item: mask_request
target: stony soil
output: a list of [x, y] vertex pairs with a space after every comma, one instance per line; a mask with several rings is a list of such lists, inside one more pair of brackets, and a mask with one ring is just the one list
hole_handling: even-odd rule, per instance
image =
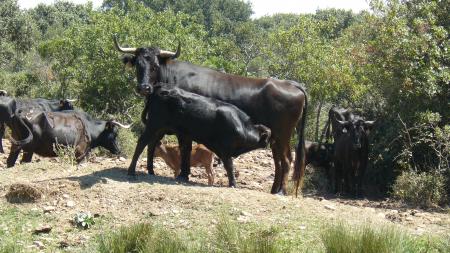
[[[205, 230], [211, 229], [224, 214], [241, 223], [254, 223], [280, 226], [293, 234], [304, 233], [305, 243], [317, 240], [319, 236], [316, 232], [327, 222], [342, 221], [352, 224], [370, 223], [381, 224], [393, 224], [416, 234], [450, 234], [450, 215], [448, 210], [436, 210], [432, 211], [413, 209], [395, 202], [347, 199], [334, 196], [306, 195], [298, 198], [269, 195], [274, 172], [271, 154], [268, 150], [259, 150], [244, 155], [234, 161], [238, 172], [238, 188], [234, 189], [226, 187], [228, 183], [224, 169], [220, 166], [215, 168], [215, 186], [208, 186], [205, 170], [201, 168], [192, 168], [191, 183], [181, 184], [174, 180], [172, 171], [159, 158], [155, 163], [156, 176], [148, 176], [145, 172], [145, 159], [141, 159], [138, 168], [138, 178], [132, 181], [125, 172], [130, 160], [123, 158], [111, 158], [97, 157], [78, 166], [73, 166], [55, 158], [42, 158], [35, 156], [31, 164], [17, 165], [12, 168], [5, 168], [6, 154], [0, 154], [0, 212], [16, 207], [24, 216], [32, 214], [38, 218], [25, 223], [22, 233], [29, 233], [43, 226], [52, 226], [51, 235], [38, 235], [30, 237], [34, 245], [25, 240], [17, 242], [31, 249], [39, 247], [50, 253], [61, 243], [66, 244], [74, 251], [86, 250], [95, 242], [95, 237], [107, 230], [131, 223], [151, 221], [166, 227], [185, 231], [190, 229]], [[34, 203], [9, 203], [5, 198], [11, 184], [26, 184], [34, 187], [43, 192], [42, 197]], [[79, 211], [88, 211], [98, 216], [98, 222], [89, 230], [77, 230], [70, 221]], [[0, 218], [0, 230], [7, 231], [10, 224]]]

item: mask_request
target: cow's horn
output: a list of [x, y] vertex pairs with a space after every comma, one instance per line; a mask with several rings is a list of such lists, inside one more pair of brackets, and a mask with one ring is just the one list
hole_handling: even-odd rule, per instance
[[76, 102], [78, 100], [76, 99], [65, 99], [69, 102]]
[[351, 122], [347, 121], [344, 121], [336, 120], [339, 124], [344, 126], [349, 124]]
[[117, 50], [124, 53], [135, 53], [137, 49], [135, 48], [124, 48], [120, 47], [120, 46], [117, 41], [117, 34], [114, 34], [113, 36], [113, 40]]
[[160, 56], [166, 58], [170, 57], [170, 58], [174, 59], [178, 57], [179, 57], [181, 50], [181, 42], [178, 43], [177, 51], [175, 53], [170, 51], [162, 50], [160, 50]]
[[127, 129], [131, 127], [131, 124], [127, 125], [124, 125], [116, 121], [111, 121], [111, 123], [120, 127]]
[[0, 93], [3, 93], [6, 97], [7, 95], [8, 94], [6, 90], [0, 90]]

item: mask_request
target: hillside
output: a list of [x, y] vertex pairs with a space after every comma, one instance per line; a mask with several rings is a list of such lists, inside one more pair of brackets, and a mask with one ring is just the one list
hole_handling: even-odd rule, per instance
[[[239, 174], [238, 181], [239, 189], [226, 188], [227, 180], [223, 168], [215, 167], [216, 181], [214, 187], [207, 186], [206, 174], [203, 169], [193, 168], [192, 183], [186, 184], [177, 183], [168, 167], [161, 160], [156, 160], [155, 171], [158, 176], [149, 176], [144, 173], [145, 163], [142, 159], [138, 167], [139, 175], [137, 180], [130, 181], [125, 172], [130, 160], [123, 159], [96, 157], [78, 167], [65, 164], [57, 159], [46, 159], [34, 157], [33, 163], [6, 169], [4, 163], [6, 155], [0, 154], [0, 235], [13, 240], [27, 249], [32, 251], [43, 245], [44, 252], [53, 252], [63, 242], [64, 247], [68, 246], [69, 252], [89, 252], [96, 247], [98, 235], [121, 226], [141, 222], [149, 222], [182, 233], [209, 233], [220, 220], [225, 218], [237, 222], [240, 226], [277, 227], [282, 228], [282, 234], [285, 239], [301, 237], [303, 241], [295, 241], [301, 247], [306, 246], [314, 251], [322, 251], [319, 230], [326, 224], [341, 221], [355, 225], [369, 223], [377, 225], [393, 224], [414, 234], [427, 234], [434, 235], [450, 233], [450, 216], [447, 211], [435, 212], [409, 209], [397, 203], [362, 200], [352, 200], [334, 197], [306, 196], [297, 198], [272, 195], [268, 193], [273, 179], [273, 168], [268, 150], [260, 150], [244, 155], [235, 162]], [[33, 186], [44, 194], [36, 203], [10, 204], [5, 197], [11, 185], [18, 183]], [[88, 211], [95, 215], [95, 223], [91, 229], [85, 230], [75, 228], [70, 221], [79, 211]], [[53, 228], [49, 234], [31, 235], [34, 230], [45, 225], [49, 225]]]

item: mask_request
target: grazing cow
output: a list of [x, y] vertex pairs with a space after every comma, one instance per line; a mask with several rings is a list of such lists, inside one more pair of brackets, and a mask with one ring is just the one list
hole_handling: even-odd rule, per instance
[[[137, 89], [143, 96], [151, 93], [154, 85], [160, 82], [172, 84], [179, 88], [204, 96], [220, 100], [235, 105], [249, 116], [255, 124], [265, 125], [272, 130], [271, 145], [275, 168], [275, 175], [271, 193], [286, 194], [289, 170], [292, 159], [289, 142], [295, 128], [297, 127], [298, 141], [294, 165], [294, 173], [293, 177], [297, 182], [297, 190], [304, 173], [305, 164], [304, 151], [304, 134], [307, 105], [307, 96], [303, 86], [294, 81], [269, 78], [260, 79], [256, 78], [250, 78], [224, 73], [207, 68], [176, 60], [180, 53], [180, 45], [176, 53], [163, 50], [154, 47], [140, 48], [123, 48], [119, 46], [116, 36], [113, 41], [120, 52], [133, 54], [124, 58], [124, 63], [135, 66], [138, 84]], [[189, 163], [192, 141], [189, 135], [178, 134], [182, 158], [181, 165], [181, 172], [178, 179], [187, 181], [190, 173]], [[149, 173], [153, 172], [153, 163], [147, 163]], [[148, 149], [148, 162], [152, 160], [152, 150]]]
[[[40, 98], [34, 99], [22, 99], [16, 98], [16, 108], [18, 112], [24, 115], [31, 116], [37, 113], [44, 112], [48, 112], [68, 110], [73, 110], [74, 108], [72, 104], [73, 100], [68, 99], [54, 100], [49, 100]], [[3, 119], [0, 119], [0, 153], [4, 153], [2, 144], [1, 139], [3, 138], [5, 129], [3, 122], [2, 124]], [[1, 94], [7, 95], [6, 91], [0, 89], [0, 96], [2, 96]]]
[[[2, 146], [2, 141], [5, 131], [5, 124], [0, 122], [0, 153], [4, 153], [3, 144]], [[8, 96], [7, 95], [7, 91], [3, 90], [0, 90], [0, 97]]]
[[[204, 167], [206, 170], [209, 185], [213, 185], [214, 181], [214, 174], [212, 170], [214, 159], [214, 153], [201, 144], [197, 144], [192, 147], [190, 165], [196, 167]], [[180, 150], [178, 146], [165, 145], [158, 143], [155, 150], [154, 157], [161, 157], [165, 162], [174, 172], [175, 177], [179, 175], [181, 171], [180, 166], [180, 158], [181, 160]]]
[[0, 125], [5, 125], [12, 129], [11, 137], [11, 141], [13, 144], [12, 150], [14, 149], [14, 145], [18, 146], [19, 145], [23, 145], [29, 143], [32, 139], [32, 134], [29, 128], [18, 114], [16, 109], [17, 107], [15, 99], [8, 97], [0, 96]]
[[[368, 139], [368, 134], [373, 125], [374, 121], [366, 121], [356, 116], [352, 120], [344, 121], [337, 120], [336, 122], [339, 126], [340, 129], [346, 129], [335, 139], [334, 148], [334, 156], [333, 160], [335, 169], [335, 192], [344, 192], [356, 195], [362, 195], [362, 183], [365, 172], [367, 166], [369, 146]], [[342, 189], [342, 184], [344, 185], [344, 189]]]
[[[117, 136], [117, 130], [116, 126], [129, 127], [114, 121], [95, 120], [85, 113], [73, 111], [66, 111], [64, 112], [41, 112], [30, 119], [24, 118], [25, 123], [32, 132], [32, 139], [30, 142], [20, 145], [18, 149], [12, 149], [7, 160], [7, 167], [13, 167], [21, 148], [25, 151], [23, 162], [30, 162], [34, 153], [46, 157], [57, 157], [55, 149], [61, 147], [73, 147], [75, 150], [75, 156], [77, 163], [81, 162], [91, 149], [100, 146], [105, 148], [114, 154], [118, 154], [120, 151], [116, 140]], [[17, 129], [12, 129], [12, 132], [21, 132]]]
[[[235, 106], [212, 98], [209, 98], [176, 88], [166, 89], [168, 88], [157, 87], [149, 97], [146, 104], [147, 118], [146, 126], [144, 132], [139, 138], [132, 161], [128, 170], [128, 175], [135, 175], [135, 169], [137, 161], [145, 146], [148, 144], [152, 155], [158, 142], [166, 133], [173, 133], [188, 136], [198, 143], [203, 144], [221, 159], [227, 172], [230, 187], [235, 187], [236, 185], [232, 158], [244, 153], [258, 148], [262, 148], [268, 145], [271, 133], [270, 129], [262, 125], [255, 125], [247, 115]], [[147, 162], [152, 164], [152, 159]]]

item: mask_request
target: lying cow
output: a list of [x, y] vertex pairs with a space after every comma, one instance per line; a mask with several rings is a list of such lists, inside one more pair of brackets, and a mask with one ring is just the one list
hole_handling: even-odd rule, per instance
[[[71, 102], [75, 100], [64, 99], [58, 100], [49, 100], [40, 98], [34, 99], [22, 99], [16, 98], [16, 110], [23, 115], [30, 117], [38, 113], [43, 112], [51, 112], [69, 110], [73, 110], [74, 108]], [[0, 153], [4, 153], [2, 144], [1, 140], [4, 136], [5, 128], [3, 123], [4, 119], [0, 119]], [[0, 95], [2, 94], [7, 95], [6, 91], [0, 90]]]
[[[136, 175], [135, 170], [137, 161], [145, 146], [149, 144], [150, 154], [152, 154], [158, 141], [167, 133], [176, 133], [178, 137], [183, 136], [188, 136], [198, 143], [202, 143], [209, 149], [215, 153], [222, 161], [227, 172], [230, 187], [236, 186], [232, 157], [236, 157], [244, 153], [258, 148], [262, 148], [268, 145], [271, 133], [270, 129], [262, 125], [254, 125], [246, 114], [236, 107], [230, 104], [214, 99], [188, 92], [178, 88], [167, 88], [157, 87], [150, 96], [146, 105], [147, 115], [147, 121], [144, 133], [140, 137], [137, 144], [133, 158], [128, 170], [128, 175]], [[152, 163], [153, 157], [149, 158], [148, 163]], [[148, 174], [154, 174], [152, 167]]]
[[[345, 129], [337, 138], [334, 145], [334, 158], [333, 158], [335, 170], [335, 192], [344, 192], [356, 195], [362, 195], [362, 183], [368, 161], [369, 144], [368, 139], [369, 130], [373, 127], [374, 121], [365, 121], [358, 117], [354, 117], [353, 120], [343, 121], [338, 120], [336, 121], [340, 128]], [[342, 184], [345, 186], [342, 189]]]
[[[33, 138], [29, 143], [20, 145], [19, 149], [12, 149], [7, 160], [7, 167], [13, 167], [21, 148], [25, 153], [23, 161], [30, 162], [34, 153], [46, 157], [57, 157], [56, 148], [61, 147], [73, 147], [75, 150], [75, 156], [77, 163], [81, 162], [91, 149], [100, 146], [105, 148], [115, 155], [120, 152], [117, 142], [117, 126], [128, 128], [129, 127], [114, 121], [95, 120], [85, 113], [73, 111], [68, 111], [64, 112], [43, 112], [36, 115], [30, 119], [24, 118], [25, 123], [31, 129]], [[12, 129], [13, 132], [18, 130]]]
[[[212, 170], [214, 159], [214, 153], [201, 144], [197, 144], [192, 147], [191, 155], [190, 160], [190, 166], [197, 167], [204, 167], [206, 170], [209, 185], [213, 185], [214, 181], [214, 174]], [[181, 161], [181, 157], [180, 150], [178, 145], [166, 145], [158, 143], [155, 150], [154, 156], [162, 158], [165, 162], [174, 172], [174, 176], [177, 177], [181, 171], [180, 167]]]
[[327, 168], [329, 167], [332, 160], [333, 148], [331, 144], [314, 142], [309, 141], [305, 141], [305, 145], [306, 165], [311, 164], [314, 166], [322, 167]]

